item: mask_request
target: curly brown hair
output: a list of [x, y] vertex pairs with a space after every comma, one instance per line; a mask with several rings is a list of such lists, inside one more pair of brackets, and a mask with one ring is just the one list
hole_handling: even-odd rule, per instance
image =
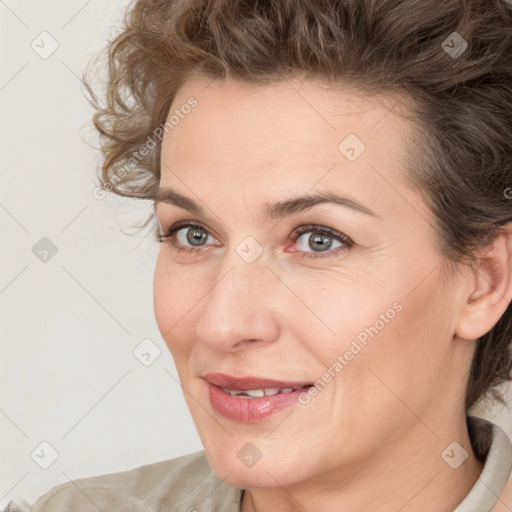
[[[89, 84], [87, 69], [82, 76], [96, 111], [92, 120], [100, 135], [103, 163], [98, 172], [102, 187], [122, 196], [153, 200], [160, 180], [160, 157], [161, 139], [174, 96], [188, 78], [199, 77], [221, 80], [236, 79], [256, 84], [272, 83], [297, 74], [350, 85], [366, 93], [394, 92], [408, 99], [414, 107], [411, 118], [417, 127], [408, 162], [409, 184], [419, 190], [434, 213], [439, 249], [449, 262], [471, 261], [477, 248], [484, 246], [503, 225], [512, 220], [512, 10], [506, 0], [251, 0], [135, 0], [124, 13], [122, 30], [106, 47], [107, 75], [104, 106]], [[505, 405], [497, 386], [511, 379], [512, 308], [511, 304], [493, 329], [478, 340], [465, 394], [466, 411], [487, 393]], [[476, 456], [482, 459], [490, 443], [489, 430], [483, 435], [471, 435]], [[152, 214], [141, 227], [155, 219]]]

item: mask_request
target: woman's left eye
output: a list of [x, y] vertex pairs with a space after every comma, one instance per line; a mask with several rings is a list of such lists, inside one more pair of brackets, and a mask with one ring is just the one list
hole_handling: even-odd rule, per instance
[[[340, 251], [346, 251], [352, 247], [354, 243], [348, 236], [331, 228], [320, 226], [310, 225], [300, 227], [296, 229], [292, 236], [292, 240], [296, 242], [303, 238], [302, 244], [299, 243], [299, 252], [304, 251], [301, 257], [310, 259], [332, 256], [336, 254]], [[307, 248], [313, 249], [313, 253], [305, 252]], [[337, 245], [333, 246], [333, 241]], [[315, 250], [320, 248], [320, 252]]]
[[[354, 244], [352, 240], [347, 236], [337, 231], [327, 227], [314, 225], [298, 227], [291, 236], [291, 240], [298, 243], [298, 251], [292, 251], [302, 253], [300, 257], [312, 259], [331, 256], [341, 251], [350, 249]], [[167, 237], [179, 253], [183, 252], [190, 253], [199, 253], [207, 249], [204, 248], [210, 238], [218, 243], [205, 227], [198, 223], [186, 222], [181, 222], [172, 226], [167, 233], [158, 235], [157, 240], [162, 243]], [[313, 252], [308, 252], [309, 248]]]

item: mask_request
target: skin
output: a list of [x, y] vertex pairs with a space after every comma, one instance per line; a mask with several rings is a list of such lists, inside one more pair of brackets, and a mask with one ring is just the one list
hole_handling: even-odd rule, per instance
[[[161, 187], [169, 187], [201, 205], [206, 215], [195, 215], [176, 205], [158, 202], [155, 209], [163, 234], [177, 221], [198, 221], [210, 234], [198, 254], [179, 253], [169, 238], [161, 244], [154, 276], [154, 310], [159, 329], [172, 354], [190, 411], [214, 472], [228, 484], [245, 489], [242, 512], [333, 511], [356, 512], [372, 510], [400, 512], [452, 511], [470, 491], [484, 466], [472, 453], [465, 421], [464, 389], [477, 338], [498, 322], [512, 296], [510, 276], [512, 246], [509, 228], [483, 256], [480, 267], [460, 266], [457, 272], [445, 270], [443, 257], [435, 247], [434, 217], [418, 193], [409, 187], [404, 177], [407, 137], [414, 125], [394, 112], [406, 106], [390, 95], [367, 96], [342, 88], [328, 88], [319, 82], [290, 80], [258, 87], [231, 81], [221, 84], [194, 78], [180, 89], [170, 110], [195, 97], [199, 105], [163, 138]], [[356, 336], [374, 323], [396, 302], [403, 308], [307, 405], [298, 404], [263, 421], [249, 425], [222, 417], [212, 409], [203, 375], [207, 372], [316, 382], [351, 345]], [[375, 213], [371, 216], [330, 202], [277, 220], [264, 220], [264, 204], [325, 190], [347, 195]], [[342, 249], [333, 237], [328, 252], [307, 244], [316, 232], [314, 227], [295, 241], [294, 230], [308, 224], [328, 227], [348, 236], [355, 245]], [[354, 161], [349, 161], [337, 148], [350, 132], [363, 141], [367, 149]], [[264, 252], [249, 264], [235, 250], [247, 236], [253, 236]], [[456, 441], [469, 457], [455, 470], [440, 455]], [[249, 442], [258, 449], [262, 457], [251, 469], [242, 464], [236, 453]], [[190, 228], [182, 228], [174, 241], [178, 246], [193, 247], [185, 238]]]

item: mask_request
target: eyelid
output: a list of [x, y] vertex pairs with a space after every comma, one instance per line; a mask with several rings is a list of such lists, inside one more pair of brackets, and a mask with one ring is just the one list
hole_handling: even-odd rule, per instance
[[320, 233], [336, 240], [342, 245], [336, 248], [318, 252], [312, 251], [293, 251], [294, 253], [298, 253], [301, 259], [312, 260], [323, 258], [336, 257], [339, 253], [351, 250], [356, 245], [351, 238], [343, 233], [329, 227], [318, 224], [310, 224], [297, 227], [292, 234], [291, 241], [296, 242], [304, 233]]
[[202, 223], [198, 221], [188, 220], [184, 220], [182, 221], [178, 221], [170, 226], [164, 234], [162, 229], [160, 233], [157, 238], [171, 238], [178, 231], [184, 228], [189, 227], [195, 227], [200, 228], [206, 231], [210, 235], [218, 241], [216, 235], [207, 227]]
[[292, 240], [295, 241], [301, 236], [306, 233], [313, 232], [326, 234], [334, 238], [347, 244], [355, 245], [351, 238], [347, 235], [334, 229], [329, 227], [316, 224], [309, 224], [300, 226], [294, 230], [292, 236]]

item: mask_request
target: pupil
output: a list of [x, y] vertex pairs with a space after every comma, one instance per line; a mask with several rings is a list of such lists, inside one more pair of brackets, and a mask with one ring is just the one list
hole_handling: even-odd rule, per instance
[[190, 228], [187, 234], [187, 239], [191, 244], [192, 245], [200, 245], [203, 240], [203, 239], [207, 239], [207, 234], [205, 230], [201, 228], [197, 227], [197, 228]]
[[[309, 240], [309, 244], [312, 249], [318, 249], [318, 247], [321, 251], [329, 249], [332, 244], [332, 241], [330, 237], [322, 234], [316, 234], [311, 236]], [[319, 244], [317, 245], [312, 245], [314, 244]]]

